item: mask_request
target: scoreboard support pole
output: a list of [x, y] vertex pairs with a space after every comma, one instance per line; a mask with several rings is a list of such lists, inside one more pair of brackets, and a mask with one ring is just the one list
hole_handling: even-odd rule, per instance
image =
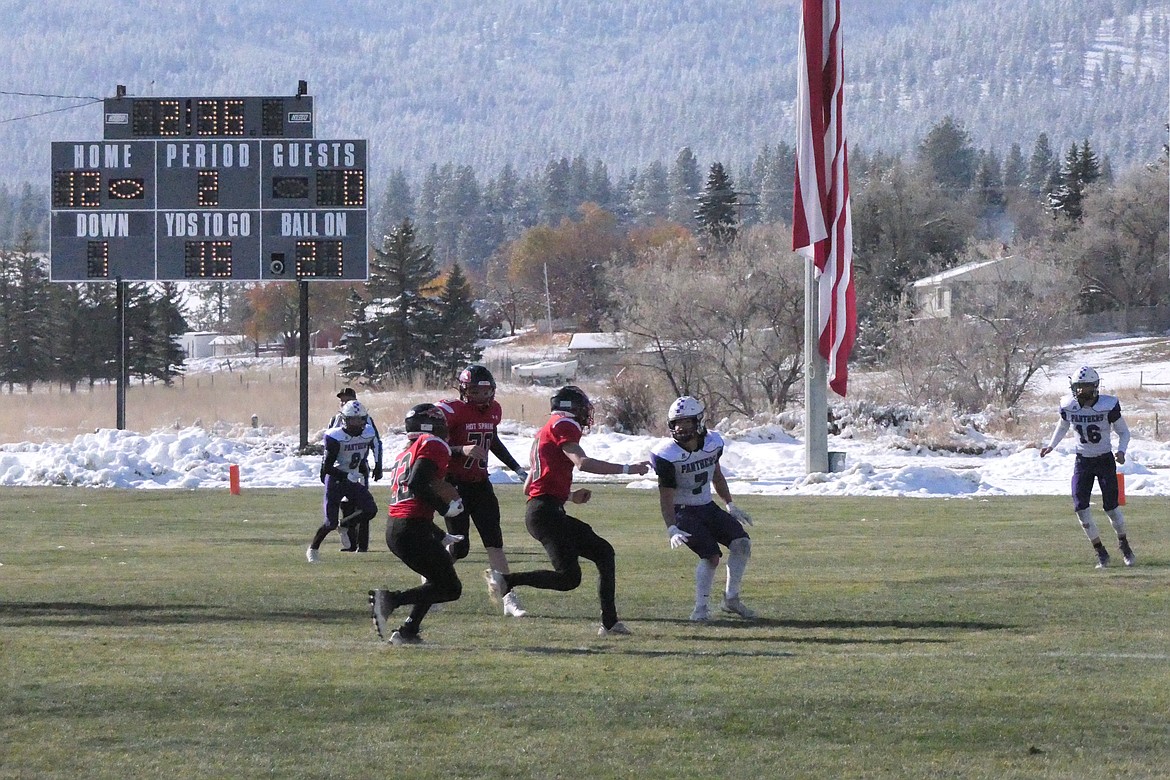
[[126, 283], [119, 275], [116, 279], [116, 297], [118, 344], [117, 349], [117, 360], [116, 405], [117, 430], [126, 430], [126, 388], [128, 376], [126, 341]]
[[297, 282], [299, 289], [299, 387], [300, 426], [300, 451], [305, 454], [308, 450], [309, 402], [309, 360], [310, 342], [309, 319], [309, 283], [303, 279]]

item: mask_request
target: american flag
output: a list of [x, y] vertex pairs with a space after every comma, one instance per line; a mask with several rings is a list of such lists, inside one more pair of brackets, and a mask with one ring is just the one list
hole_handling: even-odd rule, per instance
[[848, 360], [856, 334], [856, 300], [852, 276], [852, 239], [843, 97], [843, 62], [840, 26], [840, 0], [803, 0], [798, 53], [797, 133], [793, 249], [814, 261], [818, 276], [819, 324], [819, 352], [828, 362], [829, 387], [840, 396], [846, 396]]

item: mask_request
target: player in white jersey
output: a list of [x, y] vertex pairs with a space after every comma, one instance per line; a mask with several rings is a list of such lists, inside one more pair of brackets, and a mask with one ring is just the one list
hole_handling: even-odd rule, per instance
[[[369, 545], [369, 521], [352, 524], [343, 521], [338, 529], [341, 542], [341, 552], [367, 552]], [[375, 459], [372, 474], [374, 480], [378, 481], [382, 479], [383, 447], [381, 438], [373, 418], [366, 409], [366, 420], [373, 428], [375, 437], [370, 449]], [[337, 395], [339, 402], [339, 409], [326, 426], [326, 430], [345, 426], [345, 418], [341, 411], [348, 402], [357, 400], [356, 391], [350, 387], [344, 387]], [[340, 507], [340, 514], [343, 518], [352, 514], [356, 510], [344, 499]], [[363, 462], [361, 466], [364, 484], [368, 487], [371, 473], [368, 468], [368, 462]]]
[[344, 426], [328, 429], [324, 435], [324, 454], [319, 477], [325, 486], [324, 507], [324, 520], [306, 551], [306, 557], [309, 563], [318, 563], [320, 546], [329, 532], [339, 527], [339, 510], [343, 497], [353, 509], [347, 523], [368, 523], [377, 513], [377, 506], [365, 482], [363, 467], [377, 434], [369, 420], [364, 406], [355, 399], [346, 403], [341, 412], [345, 422]]
[[[705, 621], [709, 619], [708, 599], [721, 556], [720, 544], [728, 548], [726, 589], [721, 604], [722, 611], [753, 619], [756, 613], [744, 605], [740, 597], [741, 581], [751, 553], [751, 542], [744, 526], [753, 524], [749, 515], [734, 504], [719, 462], [723, 452], [724, 440], [717, 432], [708, 431], [703, 424], [704, 404], [693, 397], [685, 396], [673, 401], [668, 414], [668, 423], [672, 436], [652, 448], [650, 461], [658, 479], [661, 511], [672, 550], [685, 545], [700, 557], [695, 572], [695, 604], [690, 620]], [[726, 512], [714, 502], [711, 495], [712, 486], [727, 506]]]
[[[1124, 517], [1118, 505], [1119, 494], [1116, 465], [1124, 463], [1131, 434], [1121, 412], [1119, 400], [1114, 396], [1098, 394], [1100, 377], [1092, 367], [1084, 366], [1070, 379], [1071, 397], [1065, 399], [1060, 408], [1060, 420], [1048, 444], [1039, 451], [1042, 458], [1052, 451], [1071, 427], [1077, 433], [1076, 458], [1071, 485], [1075, 512], [1098, 557], [1097, 568], [1106, 568], [1111, 557], [1100, 540], [1099, 532], [1091, 514], [1090, 501], [1094, 479], [1100, 484], [1103, 508], [1118, 538], [1119, 548], [1126, 566], [1134, 566], [1135, 558], [1127, 538]], [[1115, 454], [1112, 448], [1112, 431], [1118, 433], [1118, 446]]]

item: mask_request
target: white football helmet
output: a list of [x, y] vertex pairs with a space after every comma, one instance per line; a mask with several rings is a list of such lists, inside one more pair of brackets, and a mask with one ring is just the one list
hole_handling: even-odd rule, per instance
[[342, 416], [347, 418], [352, 417], [360, 417], [365, 418], [367, 414], [366, 408], [358, 400], [350, 400], [343, 405], [340, 412]]
[[678, 398], [672, 403], [668, 413], [668, 423], [683, 418], [692, 417], [701, 418], [705, 412], [705, 405], [697, 399], [691, 396], [684, 396]]
[[1070, 389], [1077, 400], [1082, 406], [1091, 405], [1097, 401], [1100, 379], [1098, 372], [1089, 366], [1082, 366], [1070, 379]]
[[674, 440], [680, 444], [692, 440], [695, 436], [702, 437], [706, 435], [706, 430], [703, 424], [705, 409], [703, 402], [691, 396], [678, 397], [672, 404], [668, 412], [668, 426]]

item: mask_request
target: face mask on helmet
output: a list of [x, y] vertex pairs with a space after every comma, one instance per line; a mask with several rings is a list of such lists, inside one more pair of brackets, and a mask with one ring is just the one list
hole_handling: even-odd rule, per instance
[[446, 418], [442, 410], [433, 404], [425, 403], [414, 406], [407, 414], [404, 421], [408, 439], [413, 440], [424, 434], [428, 433], [446, 439], [448, 432]]
[[592, 425], [594, 408], [587, 395], [579, 388], [575, 386], [564, 386], [551, 399], [551, 411], [558, 412], [571, 416], [583, 427], [588, 427]]
[[1086, 406], [1095, 403], [1099, 395], [1099, 384], [1095, 382], [1091, 383], [1085, 382], [1074, 382], [1071, 386], [1072, 391], [1076, 399], [1081, 405]]
[[1070, 378], [1070, 388], [1078, 403], [1085, 406], [1095, 403], [1098, 397], [1100, 379], [1098, 374], [1092, 367], [1084, 366], [1079, 369], [1074, 376]]
[[496, 386], [494, 378], [490, 371], [484, 366], [479, 364], [472, 364], [463, 370], [458, 377], [458, 386], [461, 400], [474, 406], [485, 408], [494, 400]]

